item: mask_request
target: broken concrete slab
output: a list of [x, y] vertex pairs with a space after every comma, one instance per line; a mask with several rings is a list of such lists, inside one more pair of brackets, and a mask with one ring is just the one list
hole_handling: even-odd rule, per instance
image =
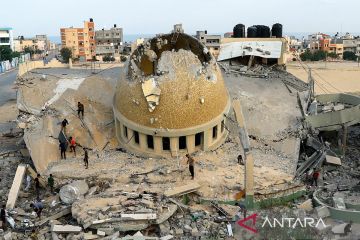
[[153, 220], [157, 219], [157, 214], [153, 213], [148, 213], [150, 214], [122, 214], [120, 215], [122, 220], [126, 221], [127, 220]]
[[338, 104], [334, 106], [333, 109], [335, 111], [339, 111], [345, 109], [345, 108], [344, 104]]
[[346, 233], [350, 232], [351, 225], [348, 223], [343, 223], [341, 224], [336, 225], [330, 230], [335, 234], [348, 234]]
[[334, 196], [333, 198], [334, 206], [339, 209], [343, 209], [342, 210], [346, 209], [346, 206], [343, 198]]
[[307, 200], [299, 205], [298, 204], [297, 208], [302, 209], [306, 210], [304, 211], [309, 211], [313, 210], [313, 208], [312, 199], [309, 199]]
[[8, 196], [8, 198], [6, 206], [7, 209], [13, 209], [15, 206], [19, 193], [20, 189], [22, 185], [26, 170], [26, 165], [20, 164], [22, 165], [19, 165], [16, 171], [14, 180], [9, 193]]
[[341, 163], [341, 159], [337, 157], [328, 155], [326, 155], [325, 162], [328, 164], [336, 165], [340, 166], [342, 165]]
[[97, 235], [102, 237], [106, 236], [106, 233], [104, 231], [98, 230], [97, 231]]
[[97, 235], [92, 234], [91, 232], [86, 232], [88, 233], [84, 233], [84, 238], [85, 240], [89, 240], [98, 239], [99, 236]]
[[52, 225], [51, 227], [51, 231], [57, 233], [80, 233], [82, 230], [82, 228], [78, 226], [68, 225]]
[[170, 189], [164, 192], [164, 194], [166, 197], [179, 196], [189, 193], [197, 191], [201, 186], [197, 183], [191, 183], [189, 184], [177, 187], [173, 188], [175, 189]]
[[38, 226], [41, 226], [45, 224], [49, 221], [51, 220], [55, 220], [71, 213], [71, 206], [69, 206], [63, 209], [59, 212], [47, 218], [43, 219], [39, 222], [34, 225]]
[[[29, 165], [25, 166], [27, 167], [27, 172], [34, 180], [37, 176], [37, 172]], [[40, 185], [45, 188], [47, 187], [47, 182], [41, 177], [40, 176], [39, 181]]]
[[161, 236], [160, 240], [169, 240], [174, 238], [174, 236], [172, 235], [167, 235], [162, 237]]
[[323, 218], [329, 217], [330, 216], [330, 212], [328, 208], [325, 206], [319, 206], [315, 208], [315, 211], [318, 217]]

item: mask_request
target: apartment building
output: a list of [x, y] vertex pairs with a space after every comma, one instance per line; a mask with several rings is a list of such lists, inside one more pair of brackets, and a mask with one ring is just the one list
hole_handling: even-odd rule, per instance
[[0, 28], [0, 46], [7, 46], [14, 50], [13, 33], [12, 28]]
[[337, 54], [340, 59], [344, 58], [343, 57], [344, 50], [343, 41], [342, 39], [332, 39], [330, 44], [329, 45], [329, 51], [327, 52], [331, 53], [332, 52]]
[[72, 28], [74, 27], [66, 28], [60, 28], [62, 47], [67, 47], [72, 50], [73, 58], [77, 58], [81, 61], [91, 61], [96, 54], [95, 31], [95, 26], [94, 22], [92, 18], [88, 21], [84, 21], [84, 28]]
[[221, 35], [211, 35], [207, 33], [207, 30], [203, 31], [197, 31], [196, 34], [196, 38], [207, 47], [212, 54], [216, 57], [217, 57], [220, 51], [221, 37]]
[[122, 51], [123, 47], [123, 29], [118, 27], [115, 23], [114, 26], [110, 29], [106, 30], [106, 29], [95, 31], [96, 53], [96, 55], [110, 55], [114, 57], [119, 55]]

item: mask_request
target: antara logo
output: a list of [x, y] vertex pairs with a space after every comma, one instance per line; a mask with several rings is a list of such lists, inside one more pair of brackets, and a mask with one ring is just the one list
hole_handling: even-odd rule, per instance
[[[299, 227], [303, 228], [310, 227], [317, 227], [322, 225], [325, 229], [327, 226], [321, 218], [317, 220], [313, 218], [306, 218], [302, 219], [298, 218], [290, 218], [284, 217], [280, 219], [274, 218], [271, 221], [268, 216], [266, 216], [264, 222], [263, 222], [261, 227], [264, 228], [265, 226], [269, 226], [271, 228], [279, 227], [282, 228], [286, 227], [293, 228]], [[238, 225], [254, 233], [258, 232], [256, 228], [255, 229], [257, 218], [257, 214], [252, 214], [250, 216], [238, 221], [237, 222]], [[250, 224], [244, 224], [249, 221], [251, 221]]]
[[254, 233], [257, 233], [257, 230], [256, 229], [244, 224], [246, 222], [250, 220], [252, 220], [252, 226], [256, 227], [255, 226], [256, 224], [256, 220], [257, 214], [254, 214], [250, 215], [250, 216], [238, 221], [237, 224], [246, 229]]

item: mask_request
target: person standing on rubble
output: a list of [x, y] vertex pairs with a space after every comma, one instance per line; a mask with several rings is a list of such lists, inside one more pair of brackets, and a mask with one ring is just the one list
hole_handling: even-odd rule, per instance
[[312, 177], [313, 178], [312, 181], [312, 185], [316, 184], [315, 185], [317, 188], [318, 184], [318, 179], [320, 175], [320, 171], [317, 169], [316, 169], [313, 174]]
[[[78, 102], [78, 108], [77, 113], [78, 111], [78, 117], [83, 119], [84, 117], [84, 105], [80, 102]], [[80, 112], [82, 116], [81, 118], [80, 116]]]
[[27, 174], [26, 177], [26, 182], [25, 191], [28, 191], [30, 189], [31, 185], [31, 176]]
[[61, 129], [65, 134], [66, 132], [66, 127], [69, 123], [67, 119], [64, 119], [61, 123]]
[[41, 216], [41, 213], [44, 207], [43, 203], [39, 200], [35, 201], [35, 202], [30, 204], [30, 208], [31, 206], [36, 213], [38, 218], [42, 217]]
[[61, 159], [66, 159], [66, 152], [67, 146], [67, 142], [60, 142], [59, 146], [61, 153]]
[[76, 143], [75, 140], [72, 136], [69, 138], [70, 146], [70, 152], [74, 151], [72, 152], [74, 152], [74, 156], [76, 157], [76, 149], [75, 151], [76, 147]]
[[34, 181], [35, 183], [35, 189], [37, 197], [37, 199], [40, 199], [40, 182], [39, 177], [40, 179], [40, 174], [37, 174], [37, 176]]
[[88, 168], [88, 152], [86, 148], [85, 147], [83, 148], [84, 152], [84, 164], [87, 170]]
[[193, 157], [192, 157], [188, 154], [186, 154], [187, 159], [187, 163], [189, 167], [189, 171], [191, 175], [193, 181], [194, 177], [194, 163], [195, 161]]
[[4, 233], [7, 229], [6, 223], [7, 225], [6, 218], [6, 205], [4, 204], [1, 209], [0, 215], [0, 219], [2, 222], [2, 228], [4, 231]]
[[54, 192], [54, 179], [51, 173], [48, 178], [48, 185], [50, 188], [52, 195]]
[[238, 164], [243, 165], [244, 165], [244, 160], [241, 154], [239, 154], [237, 158], [238, 160]]

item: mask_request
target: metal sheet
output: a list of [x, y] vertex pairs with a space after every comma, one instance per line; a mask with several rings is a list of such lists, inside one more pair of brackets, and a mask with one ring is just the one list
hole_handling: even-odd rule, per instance
[[244, 56], [248, 56], [252, 55], [264, 58], [275, 58], [277, 59], [281, 57], [282, 49], [282, 41], [245, 41], [243, 42], [234, 42], [222, 44], [221, 43], [220, 52], [217, 60], [220, 61], [237, 57]]

